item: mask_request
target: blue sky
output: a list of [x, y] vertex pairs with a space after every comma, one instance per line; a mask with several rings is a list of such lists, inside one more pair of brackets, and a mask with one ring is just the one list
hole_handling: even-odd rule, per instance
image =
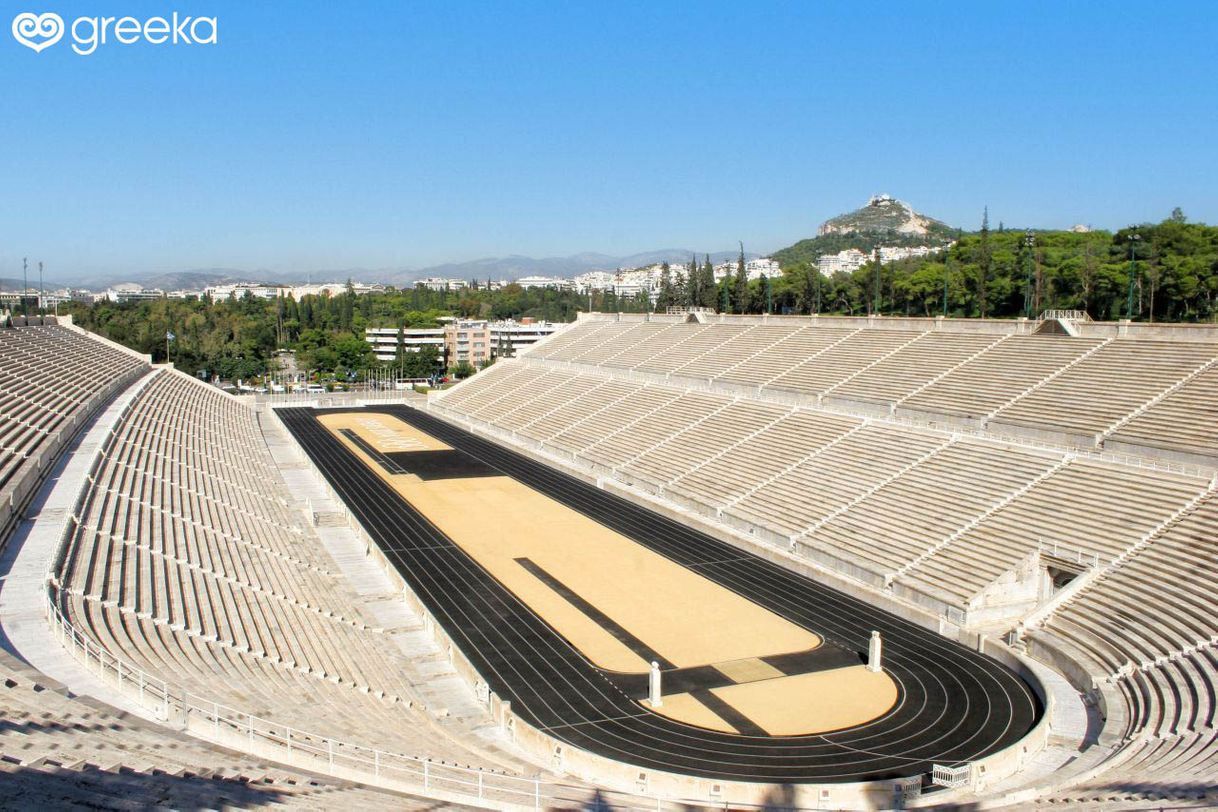
[[[1108, 227], [1163, 218], [1178, 204], [1191, 219], [1218, 222], [1218, 4], [841, 2], [837, 3], [189, 2], [18, 0], [0, 14], [0, 182], [0, 276], [19, 275], [22, 255], [45, 260], [50, 276], [223, 267], [284, 271], [401, 267], [516, 253], [543, 257], [588, 251], [622, 254], [660, 248], [773, 250], [812, 234], [818, 222], [886, 191], [953, 225], [976, 226], [987, 203], [993, 219], [1013, 226], [1060, 227], [1079, 222]], [[88, 57], [71, 52], [68, 38], [38, 54], [21, 46], [8, 33], [14, 14], [52, 10], [63, 17], [167, 15], [174, 11], [219, 18], [218, 46], [107, 44]]]

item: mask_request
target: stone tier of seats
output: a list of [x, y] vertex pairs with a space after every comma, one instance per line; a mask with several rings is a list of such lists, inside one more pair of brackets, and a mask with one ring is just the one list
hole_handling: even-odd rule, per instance
[[447, 738], [417, 700], [418, 692], [405, 680], [402, 656], [387, 633], [365, 622], [316, 536], [290, 510], [252, 410], [226, 394], [177, 372], [157, 371], [131, 401], [105, 443], [74, 522], [57, 583], [60, 609], [70, 622], [113, 655], [192, 694], [301, 729], [398, 753], [421, 753], [451, 763], [502, 766]]
[[[558, 365], [573, 373], [590, 366], [631, 380], [696, 385], [727, 393], [744, 390], [766, 399], [785, 400], [868, 414], [895, 415], [930, 425], [967, 425], [1001, 437], [1028, 437], [1069, 447], [1101, 450], [1109, 440], [1124, 453], [1169, 458], [1218, 468], [1218, 431], [1212, 405], [1218, 401], [1218, 344], [1126, 338], [1069, 337], [1058, 334], [990, 333], [944, 327], [926, 330], [844, 326], [831, 319], [779, 319], [764, 323], [727, 320], [711, 323], [586, 319], [528, 350], [523, 356], [535, 366]], [[454, 407], [463, 397], [454, 392]]]
[[1047, 549], [1063, 549], [1102, 566], [1128, 552], [1205, 491], [1209, 481], [1201, 476], [1135, 467], [1080, 455], [766, 400], [760, 397], [614, 377], [610, 374], [518, 361], [500, 361], [494, 374], [476, 378], [433, 402], [436, 411], [481, 424], [605, 476], [639, 488], [759, 538], [812, 557], [866, 581], [917, 593], [947, 608], [972, 609], [985, 589]]
[[412, 797], [364, 788], [342, 780], [310, 774], [267, 763], [168, 730], [87, 697], [74, 697], [66, 688], [0, 650], [0, 806], [7, 808], [62, 808], [127, 809], [146, 808], [213, 809], [283, 804], [300, 809], [422, 809], [429, 805]]
[[[675, 504], [827, 563], [844, 562], [844, 573], [966, 609], [992, 583], [1039, 555], [1074, 556], [1093, 567], [1030, 637], [1068, 654], [1127, 707], [1121, 747], [1102, 777], [1054, 797], [1053, 801], [1213, 800], [1218, 769], [1218, 560], [1218, 503], [1212, 471], [1126, 464], [1062, 447], [1096, 447], [1086, 438], [1203, 461], [1218, 459], [1218, 344], [1041, 335], [955, 335], [778, 323], [687, 325], [588, 321], [498, 370], [431, 401], [433, 410], [652, 493]], [[917, 419], [922, 427], [883, 419], [883, 411], [848, 408], [867, 401], [892, 404], [889, 413]], [[935, 428], [964, 422], [1004, 436], [956, 435]], [[525, 406], [530, 386], [545, 369], [545, 390]], [[1057, 448], [1021, 442], [1019, 436], [1057, 439]]]
[[1130, 664], [1139, 668], [1150, 668], [1164, 661], [1218, 644], [1218, 552], [1218, 498], [1207, 498], [1159, 533], [1154, 541], [1119, 561], [1066, 600], [1043, 624], [1043, 632], [1065, 638], [1070, 644], [1085, 651], [1103, 674], [1113, 674]]
[[8, 532], [15, 509], [19, 509], [54, 459], [83, 422], [120, 389], [126, 386], [148, 367], [139, 357], [64, 326], [49, 325], [0, 329], [0, 538]]

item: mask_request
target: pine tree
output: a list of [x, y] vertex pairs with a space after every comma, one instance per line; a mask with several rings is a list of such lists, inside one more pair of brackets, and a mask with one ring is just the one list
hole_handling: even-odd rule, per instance
[[807, 266], [804, 271], [803, 277], [802, 298], [801, 306], [804, 311], [810, 314], [818, 312], [819, 306], [818, 298], [819, 288], [819, 272], [816, 266]]
[[735, 307], [735, 312], [741, 314], [748, 312], [749, 308], [749, 300], [748, 280], [743, 245], [741, 241], [737, 265], [733, 296]]

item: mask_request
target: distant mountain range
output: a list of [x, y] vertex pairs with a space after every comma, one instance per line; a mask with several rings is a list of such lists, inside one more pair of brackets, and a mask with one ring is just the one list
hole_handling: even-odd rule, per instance
[[[51, 290], [67, 285], [97, 290], [113, 287], [129, 286], [167, 290], [198, 290], [210, 285], [242, 282], [296, 284], [344, 281], [349, 278], [363, 282], [388, 284], [402, 286], [421, 278], [434, 277], [466, 279], [511, 279], [531, 276], [571, 277], [582, 273], [599, 270], [611, 271], [621, 267], [640, 267], [666, 261], [673, 263], [687, 262], [695, 253], [700, 263], [704, 254], [682, 249], [662, 249], [623, 256], [615, 256], [597, 253], [582, 253], [564, 257], [536, 258], [518, 255], [484, 258], [463, 262], [447, 263], [420, 268], [358, 268], [322, 270], [305, 273], [283, 273], [260, 270], [251, 271], [227, 268], [207, 268], [176, 272], [123, 275], [93, 275], [71, 279], [44, 282], [46, 289]], [[737, 257], [738, 251], [710, 252], [713, 263]], [[0, 279], [5, 290], [20, 290], [21, 279]], [[751, 259], [761, 255], [746, 251], [746, 258]], [[30, 284], [36, 286], [36, 278]]]
[[[538, 258], [514, 255], [445, 263], [419, 268], [348, 268], [289, 273], [228, 268], [202, 268], [183, 271], [124, 275], [91, 275], [43, 282], [48, 291], [67, 285], [95, 290], [121, 286], [181, 290], [198, 290], [210, 285], [244, 282], [294, 284], [344, 281], [349, 278], [363, 282], [405, 286], [421, 278], [434, 277], [471, 280], [514, 279], [528, 276], [569, 277], [592, 271], [642, 267], [662, 262], [685, 263], [696, 253], [700, 262], [704, 255], [687, 249], [662, 249], [621, 256], [587, 252], [567, 256]], [[940, 245], [954, 239], [955, 229], [940, 221], [919, 213], [908, 204], [887, 195], [875, 195], [863, 207], [827, 220], [819, 227], [817, 235], [769, 255], [786, 267], [799, 263], [815, 262], [820, 255], [854, 247], [868, 252], [878, 245]], [[737, 258], [737, 250], [711, 252], [713, 263]], [[20, 290], [21, 279], [0, 278], [0, 290]], [[750, 260], [760, 254], [745, 253]]]
[[[703, 260], [704, 254], [682, 249], [662, 249], [624, 256], [613, 256], [596, 253], [581, 253], [565, 257], [535, 258], [517, 255], [498, 258], [488, 258], [459, 263], [450, 263], [402, 272], [382, 281], [400, 283], [427, 277], [474, 279], [510, 279], [531, 276], [570, 277], [592, 271], [610, 271], [625, 267], [630, 268], [649, 266], [666, 261], [675, 264], [688, 262], [695, 254], [699, 262]], [[712, 262], [721, 262], [738, 256], [738, 251], [710, 252]], [[760, 254], [746, 252], [746, 258], [753, 259]]]

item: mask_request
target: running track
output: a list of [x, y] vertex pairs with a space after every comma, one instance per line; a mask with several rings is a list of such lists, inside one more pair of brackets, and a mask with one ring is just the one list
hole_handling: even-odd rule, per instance
[[315, 419], [319, 414], [354, 410], [282, 409], [279, 413], [292, 434], [364, 527], [493, 690], [526, 722], [575, 747], [642, 767], [723, 780], [798, 783], [878, 780], [929, 772], [932, 763], [954, 764], [975, 760], [1015, 743], [1033, 726], [1043, 709], [1023, 680], [994, 661], [884, 611], [569, 476], [413, 408], [386, 405], [367, 409], [395, 416], [525, 484], [845, 648], [863, 653], [873, 628], [884, 635], [884, 669], [897, 681], [901, 698], [889, 713], [864, 725], [816, 736], [760, 737], [721, 733], [685, 725], [647, 712], [612, 679], [586, 659], [404, 500]]

